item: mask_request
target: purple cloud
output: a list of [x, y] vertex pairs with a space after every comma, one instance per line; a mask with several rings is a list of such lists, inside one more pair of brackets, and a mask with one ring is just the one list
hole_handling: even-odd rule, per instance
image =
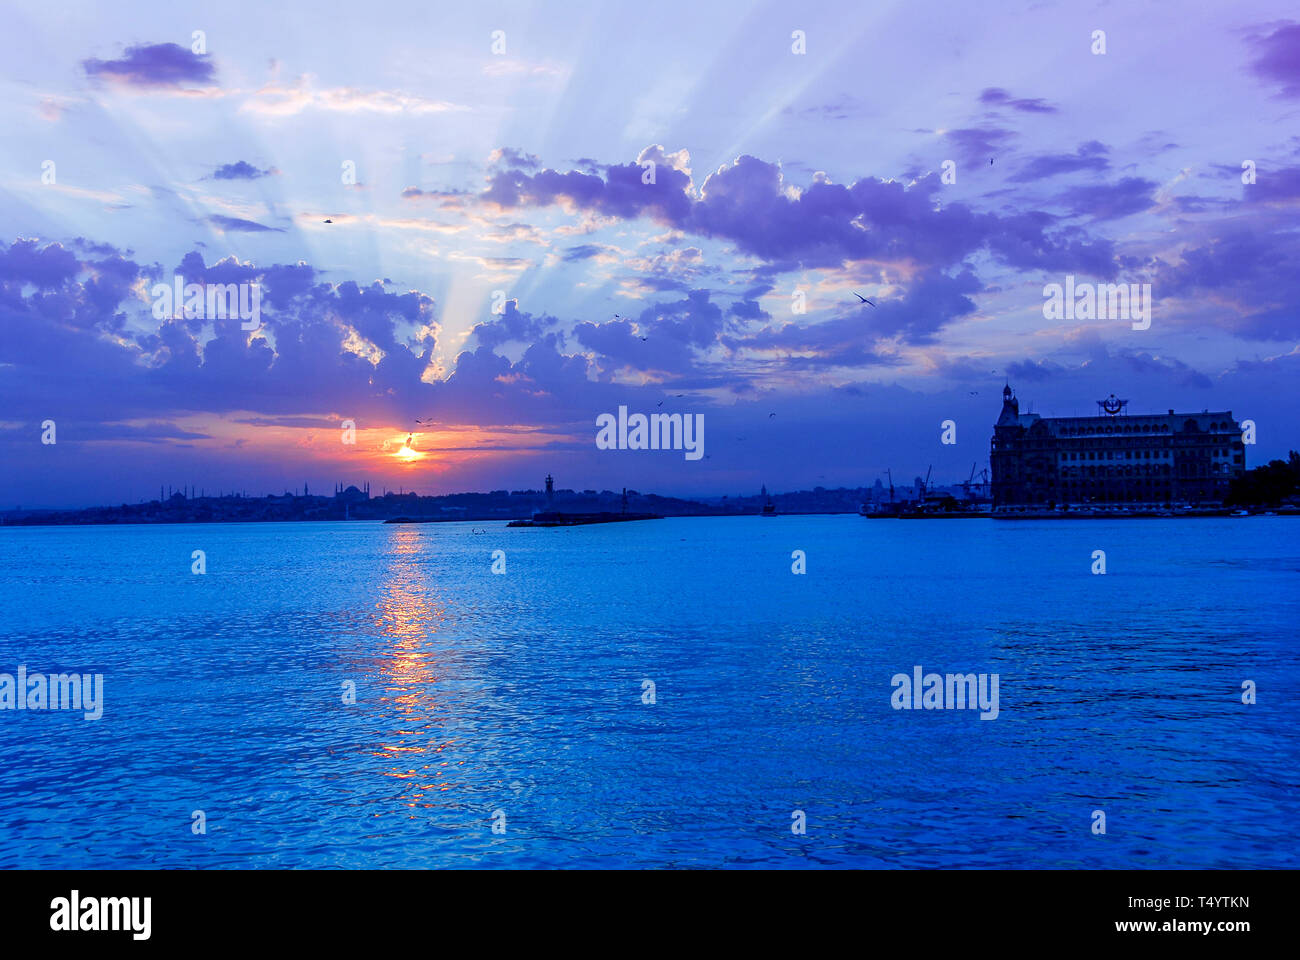
[[979, 127], [977, 128], [961, 128], [948, 131], [945, 138], [957, 149], [959, 159], [968, 164], [975, 163], [983, 164], [986, 160], [995, 156], [1015, 137], [1014, 131], [992, 127]]
[[1157, 184], [1144, 178], [1126, 177], [1113, 184], [1075, 186], [1060, 194], [1060, 200], [1071, 209], [1075, 215], [1085, 215], [1097, 220], [1116, 219], [1149, 209], [1154, 203], [1154, 192]]
[[540, 168], [541, 162], [537, 156], [511, 147], [503, 147], [494, 151], [488, 160], [492, 164], [506, 168], [533, 170]]
[[19, 285], [30, 284], [40, 289], [54, 289], [62, 286], [76, 276], [79, 271], [79, 264], [76, 255], [55, 242], [38, 249], [38, 241], [29, 239], [18, 239], [0, 255], [0, 281]]
[[262, 170], [242, 160], [232, 164], [225, 164], [218, 167], [213, 174], [213, 179], [222, 180], [252, 180], [267, 176], [275, 172], [273, 168]]
[[[1249, 202], [1271, 203], [1276, 202], [1300, 200], [1300, 166], [1257, 171], [1256, 183], [1242, 186], [1242, 198]], [[1240, 169], [1228, 167], [1227, 171], [1234, 175], [1240, 175]]]
[[627, 220], [644, 215], [673, 227], [700, 235], [733, 241], [740, 249], [784, 268], [838, 266], [849, 260], [911, 259], [937, 267], [951, 266], [985, 247], [1011, 266], [1065, 268], [1106, 276], [1113, 274], [1113, 251], [1109, 241], [1090, 237], [1077, 228], [1061, 227], [1049, 213], [1033, 212], [1004, 216], [976, 212], [960, 202], [939, 206], [933, 198], [940, 188], [937, 173], [910, 184], [865, 178], [848, 186], [819, 180], [792, 196], [786, 188], [780, 166], [747, 155], [707, 177], [696, 199], [689, 191], [690, 180], [684, 172], [660, 165], [654, 184], [643, 184], [639, 164], [606, 167], [606, 175], [544, 170], [534, 176], [515, 170], [493, 175], [480, 199], [503, 209], [561, 204]]
[[532, 343], [543, 338], [558, 322], [554, 316], [535, 316], [519, 310], [516, 300], [506, 300], [502, 313], [488, 321], [477, 324], [471, 329], [471, 334], [481, 346], [494, 349], [508, 342]]
[[178, 87], [186, 83], [209, 83], [214, 77], [214, 67], [207, 55], [198, 55], [174, 43], [142, 44], [129, 46], [121, 58], [113, 60], [87, 59], [82, 62], [88, 77], [105, 79], [145, 88]]
[[206, 218], [211, 223], [223, 230], [235, 232], [284, 232], [282, 228], [272, 227], [250, 220], [219, 215], [212, 215]]
[[1105, 155], [1109, 151], [1105, 145], [1097, 141], [1090, 141], [1081, 145], [1074, 154], [1048, 154], [1034, 157], [1009, 179], [1013, 182], [1032, 182], [1060, 174], [1077, 172], [1082, 170], [1101, 172], [1109, 169], [1109, 162]]
[[1259, 55], [1250, 64], [1256, 75], [1269, 82], [1281, 85], [1280, 95], [1289, 98], [1300, 98], [1300, 24], [1289, 22], [1278, 27], [1266, 36], [1254, 38], [1251, 42]]
[[1001, 88], [986, 88], [979, 97], [982, 103], [1008, 107], [1022, 112], [1033, 113], [1057, 113], [1058, 109], [1040, 98], [1027, 99], [1023, 98], [1014, 98], [1005, 90]]

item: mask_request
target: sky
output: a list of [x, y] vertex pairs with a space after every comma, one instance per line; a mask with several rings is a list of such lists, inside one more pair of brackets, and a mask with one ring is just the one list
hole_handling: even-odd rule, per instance
[[[536, 488], [550, 472], [560, 488], [631, 489], [680, 496], [869, 485], [886, 473], [958, 481], [984, 467], [1005, 381], [1027, 411], [1056, 416], [1096, 414], [1096, 401], [1115, 393], [1135, 412], [1227, 410], [1258, 425], [1248, 465], [1300, 448], [1300, 17], [1291, 3], [756, 3], [194, 4], [172, 1], [129, 5], [8, 3], [0, 49], [0, 508], [139, 502], [166, 485], [261, 493], [353, 483], [425, 493]], [[627, 411], [703, 416], [704, 452], [598, 449], [596, 418]], [[1048, 320], [1044, 287], [1071, 283], [1151, 285], [1150, 326], [1111, 316]], [[193, 285], [240, 284], [260, 297], [257, 324], [159, 305], [178, 275]]]

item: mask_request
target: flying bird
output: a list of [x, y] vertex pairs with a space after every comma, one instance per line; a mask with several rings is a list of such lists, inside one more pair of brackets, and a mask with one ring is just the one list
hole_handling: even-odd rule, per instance
[[990, 158], [990, 165], [993, 165], [994, 163], [994, 159], [992, 158]]
[[658, 408], [659, 407], [662, 407], [664, 401], [662, 400], [657, 403]]
[[769, 414], [769, 418], [775, 418], [776, 415], [774, 411]]
[[322, 222], [329, 224], [329, 223], [333, 223], [332, 219], [326, 219]]
[[874, 307], [876, 306], [873, 302], [868, 299], [863, 297], [855, 292], [854, 295], [858, 297], [861, 302], [868, 304]]

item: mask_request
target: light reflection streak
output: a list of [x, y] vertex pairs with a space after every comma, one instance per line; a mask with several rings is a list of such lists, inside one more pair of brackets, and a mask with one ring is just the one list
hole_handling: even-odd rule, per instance
[[418, 529], [394, 527], [390, 541], [391, 559], [376, 608], [379, 637], [385, 643], [379, 655], [379, 672], [385, 677], [383, 703], [398, 712], [400, 728], [378, 745], [374, 755], [398, 764], [381, 774], [402, 783], [396, 800], [409, 808], [441, 806], [430, 801], [429, 794], [453, 789], [461, 785], [446, 776], [455, 769], [439, 756], [457, 742], [439, 738], [437, 728], [445, 725], [449, 701], [438, 696], [437, 685], [447, 676], [451, 659], [445, 648], [434, 649], [434, 641], [447, 620], [446, 604], [430, 598], [430, 585], [418, 564], [434, 546], [433, 539]]

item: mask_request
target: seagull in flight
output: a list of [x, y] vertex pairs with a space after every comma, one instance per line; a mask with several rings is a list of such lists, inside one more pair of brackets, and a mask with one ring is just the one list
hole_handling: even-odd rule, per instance
[[863, 297], [855, 292], [854, 295], [858, 297], [861, 302], [868, 304], [874, 307], [876, 306], [873, 302], [868, 299]]

